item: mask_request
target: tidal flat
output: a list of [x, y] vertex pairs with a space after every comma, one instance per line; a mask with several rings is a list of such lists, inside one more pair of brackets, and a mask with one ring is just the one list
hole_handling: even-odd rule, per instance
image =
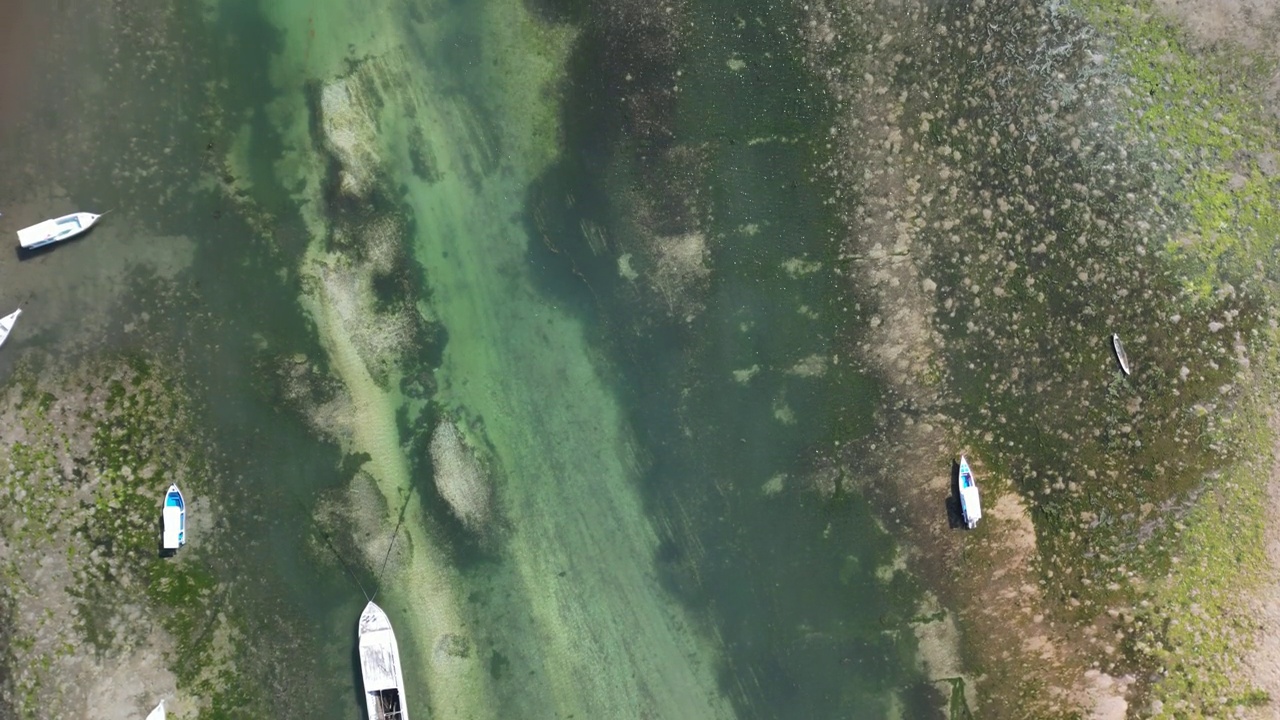
[[[1270, 712], [1274, 678], [1248, 670], [1242, 649], [1267, 638], [1250, 601], [1273, 582], [1263, 539], [1269, 504], [1274, 327], [1269, 261], [1275, 212], [1275, 113], [1265, 86], [1276, 65], [1258, 49], [1208, 44], [1157, 6], [980, 3], [938, 11], [822, 5], [810, 17], [811, 62], [846, 109], [832, 131], [830, 172], [862, 200], [845, 215], [855, 237], [845, 248], [852, 274], [879, 309], [870, 329], [873, 361], [894, 381], [898, 408], [883, 417], [881, 444], [936, 465], [934, 484], [943, 487], [950, 448], [958, 441], [982, 459], [993, 523], [967, 539], [936, 531], [918, 518], [934, 493], [900, 480], [882, 503], [915, 502], [903, 522], [947, 580], [940, 589], [966, 633], [970, 667], [983, 669], [982, 708], [996, 716], [1187, 717]], [[1113, 331], [1140, 345], [1143, 359], [1131, 378], [1120, 373], [1106, 341]], [[891, 490], [906, 468], [891, 461], [883, 471]]]
[[[1270, 717], [1280, 693], [1274, 436], [1277, 47], [1262, 30], [1280, 21], [1267, 1], [1217, 14], [1175, 3], [920, 3], [519, 0], [300, 3], [226, 0], [180, 3], [105, 3], [73, 19], [66, 8], [20, 3], [0, 12], [0, 152], [0, 232], [74, 209], [113, 211], [93, 233], [44, 253], [0, 258], [0, 289], [25, 315], [0, 353], [0, 572], [0, 717], [139, 718], [163, 698], [175, 718], [360, 717], [354, 618], [374, 594], [396, 628], [413, 717], [1003, 718]], [[156, 553], [158, 503], [169, 481], [189, 496], [191, 543], [172, 558]], [[987, 512], [974, 532], [957, 528], [951, 474], [961, 451], [974, 463]], [[1123, 336], [1134, 373], [1120, 372], [1108, 341]], [[63, 45], [21, 43], [44, 32]]]

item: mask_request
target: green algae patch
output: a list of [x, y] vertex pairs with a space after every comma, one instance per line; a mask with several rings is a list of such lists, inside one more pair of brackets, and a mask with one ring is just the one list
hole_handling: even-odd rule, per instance
[[965, 695], [965, 679], [961, 677], [941, 678], [938, 682], [945, 683], [949, 686], [949, 690], [947, 714], [948, 720], [974, 720], [974, 716], [969, 708]]
[[[145, 481], [132, 470], [135, 461], [164, 437], [143, 437], [145, 430], [124, 406], [136, 407], [130, 370], [125, 364], [120, 370], [78, 371], [63, 385], [49, 378], [60, 373], [44, 366], [38, 376], [22, 365], [4, 396], [3, 409], [11, 437], [7, 437], [7, 469], [3, 484], [11, 499], [0, 534], [4, 541], [8, 600], [30, 619], [33, 601], [38, 603], [37, 621], [17, 627], [23, 654], [17, 675], [20, 696], [39, 698], [42, 708], [18, 715], [44, 714], [51, 707], [76, 716], [80, 692], [90, 692], [107, 672], [75, 669], [77, 663], [121, 665], [138, 672], [153, 692], [174, 692], [175, 681], [156, 653], [161, 639], [134, 618], [154, 610], [146, 601], [145, 568], [158, 549], [158, 534], [147, 553], [148, 529], [157, 528], [158, 494], [145, 501]], [[133, 666], [143, 658], [158, 665], [144, 671]], [[144, 644], [154, 652], [128, 652]]]
[[[1220, 287], [1250, 286], [1255, 297], [1248, 311], [1262, 317], [1261, 307], [1274, 295], [1256, 275], [1271, 264], [1280, 225], [1280, 181], [1275, 176], [1274, 160], [1280, 138], [1274, 116], [1259, 102], [1275, 62], [1230, 45], [1196, 49], [1181, 28], [1159, 15], [1152, 3], [1083, 2], [1080, 7], [1108, 44], [1112, 60], [1126, 79], [1127, 137], [1153, 150], [1156, 181], [1170, 189], [1160, 201], [1185, 218], [1185, 229], [1164, 240], [1165, 256], [1187, 289], [1183, 302], [1212, 305], [1221, 303]], [[1257, 633], [1257, 622], [1241, 606], [1241, 598], [1268, 576], [1263, 531], [1267, 510], [1266, 482], [1273, 431], [1265, 426], [1270, 397], [1249, 387], [1267, 387], [1277, 367], [1265, 361], [1259, 373], [1238, 375], [1242, 397], [1208, 433], [1203, 445], [1226, 459], [1185, 506], [1138, 569], [1151, 583], [1148, 593], [1137, 593], [1137, 613], [1126, 618], [1125, 652], [1142, 667], [1157, 668], [1157, 680], [1148, 688], [1155, 716], [1212, 717], [1236, 706], [1255, 706], [1265, 694], [1242, 681], [1241, 659]], [[1274, 355], [1273, 333], [1248, 332], [1251, 358]]]
[[1235, 706], [1256, 706], [1265, 693], [1249, 685], [1241, 670], [1246, 649], [1251, 648], [1259, 625], [1243, 599], [1259, 588], [1269, 575], [1263, 526], [1266, 521], [1271, 433], [1259, 419], [1265, 416], [1265, 395], [1248, 397], [1236, 412], [1240, 422], [1224, 440], [1236, 446], [1239, 459], [1220, 474], [1206, 481], [1194, 503], [1180, 514], [1156, 561], [1139, 569], [1150, 584], [1131, 598], [1134, 604], [1120, 614], [1123, 651], [1134, 666], [1153, 669], [1155, 676], [1141, 687], [1150, 699], [1154, 717], [1212, 718]]
[[[1265, 277], [1278, 218], [1276, 188], [1263, 157], [1276, 150], [1274, 129], [1248, 93], [1263, 64], [1192, 50], [1169, 25], [1126, 6], [1086, 4], [1083, 13], [1056, 4], [978, 3], [927, 10], [923, 17], [817, 9], [812, 17], [816, 67], [834, 76], [832, 54], [859, 70], [830, 84], [848, 102], [850, 116], [835, 132], [839, 175], [866, 179], [850, 188], [867, 194], [851, 204], [850, 265], [878, 287], [872, 296], [897, 325], [915, 308], [933, 332], [904, 345], [936, 360], [930, 383], [884, 370], [907, 398], [899, 427], [913, 428], [922, 407], [959, 429], [946, 444], [966, 448], [993, 507], [976, 534], [935, 546], [961, 558], [962, 571], [995, 574], [979, 558], [995, 549], [1011, 515], [998, 511], [1009, 490], [1017, 494], [1033, 534], [1023, 541], [1025, 582], [1012, 593], [983, 587], [983, 599], [958, 598], [960, 623], [987, 643], [1017, 627], [1009, 656], [971, 645], [967, 651], [987, 672], [977, 683], [981, 712], [1010, 717], [1054, 717], [1125, 705], [1129, 711], [1208, 715], [1257, 695], [1241, 679], [1231, 648], [1248, 644], [1252, 625], [1231, 604], [1250, 590], [1261, 567], [1265, 436], [1258, 423], [1268, 401], [1254, 396], [1273, 370], [1274, 336], [1267, 309], [1274, 299]], [[1121, 333], [1135, 370], [1127, 377], [1117, 368], [1108, 338]], [[863, 56], [833, 41], [831, 28], [871, 39]], [[996, 611], [1014, 596], [1024, 615]], [[926, 446], [918, 455], [946, 455], [949, 449]], [[1006, 577], [1008, 562], [989, 555]]]
[[[204, 480], [212, 474], [197, 446], [187, 440], [198, 432], [190, 417], [189, 402], [174, 389], [175, 379], [163, 370], [157, 373], [145, 356], [130, 356], [126, 373], [110, 380], [101, 413], [91, 409], [94, 428], [88, 460], [106, 489], [96, 494], [94, 520], [83, 525], [80, 531], [102, 556], [122, 558], [128, 571], [141, 578], [156, 615], [175, 641], [173, 666], [178, 689], [202, 698], [201, 718], [237, 717], [236, 710], [269, 704], [256, 685], [236, 675], [230, 655], [236, 650], [229, 639], [240, 634], [223, 607], [223, 592], [211, 569], [199, 560], [201, 542], [190, 543], [170, 558], [158, 552], [157, 501], [170, 483], [178, 483], [190, 498], [204, 488]], [[91, 565], [80, 579], [83, 617], [94, 618], [111, 606], [119, 579], [107, 564]], [[203, 521], [195, 523], [196, 532], [209, 526]], [[192, 525], [189, 521], [187, 536], [192, 539]], [[197, 510], [208, 506], [197, 502]]]
[[[275, 702], [247, 669], [258, 665], [265, 653], [244, 651], [247, 635], [243, 604], [233, 601], [210, 561], [225, 548], [208, 517], [213, 476], [209, 446], [199, 441], [190, 399], [180, 387], [178, 376], [154, 359], [142, 354], [123, 358], [97, 358], [73, 368], [22, 364], [0, 398], [6, 446], [1, 461], [0, 491], [8, 500], [0, 511], [0, 560], [7, 582], [0, 596], [12, 611], [7, 629], [11, 637], [3, 662], [12, 681], [0, 689], [15, 717], [86, 716], [86, 703], [115, 716], [143, 715], [158, 698], [166, 698], [171, 714], [186, 718], [239, 718]], [[188, 497], [188, 544], [173, 557], [160, 554], [160, 502], [167, 485], [176, 481]]]
[[[1127, 115], [1124, 132], [1128, 139], [1150, 150], [1162, 182], [1170, 189], [1167, 197], [1160, 199], [1174, 212], [1184, 213], [1190, 222], [1183, 233], [1165, 240], [1163, 248], [1198, 297], [1204, 298], [1222, 282], [1253, 272], [1257, 261], [1269, 261], [1280, 227], [1280, 178], [1275, 177], [1274, 156], [1280, 138], [1274, 118], [1259, 102], [1275, 62], [1233, 46], [1194, 49], [1182, 29], [1161, 16], [1150, 1], [1133, 3], [1079, 2], [1083, 14], [1100, 32], [1125, 91]], [[1268, 168], [1260, 160], [1269, 152], [1272, 159]]]

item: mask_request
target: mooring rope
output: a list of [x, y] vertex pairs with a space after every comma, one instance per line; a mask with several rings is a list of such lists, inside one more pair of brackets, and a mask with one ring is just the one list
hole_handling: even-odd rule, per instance
[[[400, 510], [397, 523], [385, 554], [375, 577], [375, 589], [373, 595], [369, 594], [362, 584], [351, 566], [345, 559], [334, 544], [329, 534], [323, 529], [315, 518], [311, 518], [313, 528], [322, 538], [324, 543], [339, 561], [343, 568], [356, 584], [368, 602], [373, 602], [380, 590], [381, 581], [400, 530], [405, 520], [406, 510], [412, 495], [412, 490], [406, 499]], [[300, 499], [295, 499], [305, 512], [310, 515], [306, 506]]]
[[333, 543], [328, 533], [321, 529], [318, 523], [313, 521], [315, 530], [322, 538], [325, 544], [339, 561], [344, 569], [356, 584], [368, 602], [372, 602], [372, 598], [363, 587], [357, 576]]
[[381, 582], [382, 577], [402, 524], [403, 524], [405, 514], [402, 510], [385, 555], [376, 577], [376, 585], [373, 597], [369, 598], [369, 602], [373, 602], [380, 590]]

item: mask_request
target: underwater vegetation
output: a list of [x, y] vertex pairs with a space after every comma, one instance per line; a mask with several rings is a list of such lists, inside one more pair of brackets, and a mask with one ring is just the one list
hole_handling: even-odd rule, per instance
[[[1256, 627], [1238, 605], [1264, 567], [1262, 536], [1275, 339], [1269, 260], [1277, 204], [1259, 161], [1275, 148], [1275, 122], [1247, 99], [1260, 71], [1247, 72], [1226, 53], [1192, 53], [1176, 28], [1145, 7], [980, 1], [966, 5], [900, 7], [815, 4], [804, 29], [812, 66], [840, 108], [823, 168], [842, 188], [828, 200], [843, 212], [850, 231], [844, 252], [860, 295], [876, 306], [868, 356], [902, 399], [882, 420], [882, 443], [912, 459], [941, 461], [959, 444], [981, 459], [991, 518], [969, 539], [946, 539], [920, 521], [908, 521], [908, 534], [929, 559], [962, 552], [939, 591], [959, 613], [969, 665], [986, 673], [974, 712], [1009, 717], [1125, 712], [1194, 716], [1256, 705], [1260, 692], [1241, 671], [1240, 658]], [[1123, 335], [1136, 366], [1132, 378], [1120, 373], [1106, 341], [1112, 331]], [[917, 501], [912, 512], [927, 512], [922, 495], [900, 485], [883, 502]], [[992, 638], [1019, 638], [1011, 650]], [[888, 460], [888, 473], [911, 466]]]
[[[269, 648], [249, 649], [245, 640], [260, 629], [236, 582], [226, 580], [225, 543], [244, 542], [211, 518], [218, 514], [216, 449], [193, 439], [198, 422], [193, 404], [178, 375], [155, 357], [139, 354], [123, 358], [100, 357], [67, 367], [21, 365], [0, 401], [6, 446], [0, 489], [6, 499], [0, 518], [0, 555], [6, 580], [2, 596], [6, 611], [5, 678], [0, 698], [13, 717], [88, 716], [90, 707], [122, 717], [145, 713], [157, 698], [166, 697], [173, 712], [216, 718], [244, 717], [246, 708], [269, 706], [276, 691], [248, 679], [247, 670], [280, 660]], [[179, 483], [189, 498], [188, 544], [175, 557], [162, 557], [159, 545], [159, 504], [168, 483]], [[287, 620], [278, 626], [281, 650], [294, 636]]]

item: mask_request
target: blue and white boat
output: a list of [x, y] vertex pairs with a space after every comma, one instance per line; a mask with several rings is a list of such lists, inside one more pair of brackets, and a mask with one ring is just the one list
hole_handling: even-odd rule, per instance
[[972, 471], [965, 456], [962, 455], [959, 462], [959, 471], [958, 482], [959, 496], [962, 518], [967, 528], [974, 529], [982, 516], [979, 492], [974, 479]]
[[176, 484], [171, 484], [167, 491], [162, 512], [163, 526], [163, 546], [165, 550], [175, 551], [185, 544], [185, 503], [182, 495]]
[[32, 249], [71, 238], [88, 230], [97, 222], [101, 215], [83, 212], [79, 212], [44, 221], [35, 225], [17, 231], [21, 248], [26, 249]]

